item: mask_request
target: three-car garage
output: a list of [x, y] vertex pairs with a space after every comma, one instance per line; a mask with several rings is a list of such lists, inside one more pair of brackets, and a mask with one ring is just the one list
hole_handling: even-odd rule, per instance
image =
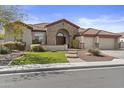
[[83, 40], [80, 41], [83, 41], [83, 47], [81, 48], [90, 49], [94, 48], [105, 49], [115, 49], [119, 48], [119, 42], [118, 42], [120, 35], [119, 35], [116, 33], [109, 32], [107, 31], [99, 30], [91, 28], [84, 30], [81, 32], [79, 37], [83, 37]]

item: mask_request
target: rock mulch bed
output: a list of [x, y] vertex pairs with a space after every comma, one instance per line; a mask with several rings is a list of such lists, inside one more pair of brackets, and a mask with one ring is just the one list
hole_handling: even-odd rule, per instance
[[5, 66], [9, 64], [12, 60], [20, 56], [24, 55], [24, 52], [20, 51], [15, 51], [9, 54], [3, 55], [0, 54], [0, 66]]
[[113, 57], [108, 55], [100, 56], [96, 56], [92, 55], [86, 51], [79, 51], [78, 54], [81, 59], [87, 62], [91, 62], [100, 61], [100, 62], [105, 61], [111, 61], [116, 57]]

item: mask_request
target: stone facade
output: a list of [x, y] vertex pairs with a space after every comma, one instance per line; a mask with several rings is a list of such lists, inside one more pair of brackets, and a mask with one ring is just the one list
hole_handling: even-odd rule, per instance
[[[56, 35], [60, 30], [64, 30], [68, 32], [67, 33], [70, 35], [67, 37], [65, 37], [69, 39], [68, 45], [69, 44], [70, 46], [71, 40], [73, 40], [73, 37], [78, 34], [78, 28], [75, 27], [71, 25], [66, 22], [62, 21], [62, 22], [52, 25], [48, 27], [47, 28], [46, 35], [47, 33], [47, 44], [50, 45], [56, 45]], [[63, 31], [62, 33], [64, 33]]]

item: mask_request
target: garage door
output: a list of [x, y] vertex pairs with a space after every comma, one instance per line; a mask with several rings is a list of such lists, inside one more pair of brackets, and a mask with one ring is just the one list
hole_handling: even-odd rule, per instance
[[113, 38], [100, 38], [99, 41], [99, 48], [102, 49], [114, 49], [114, 42], [115, 42]]
[[84, 37], [84, 48], [89, 49], [93, 48], [93, 42], [94, 38], [90, 37]]

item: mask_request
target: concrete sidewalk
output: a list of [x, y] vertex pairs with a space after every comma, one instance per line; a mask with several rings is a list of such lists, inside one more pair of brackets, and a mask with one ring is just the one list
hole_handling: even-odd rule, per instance
[[85, 62], [73, 63], [69, 63], [53, 64], [41, 64], [29, 65], [13, 66], [5, 66], [0, 68], [0, 74], [4, 74], [17, 73], [22, 73], [31, 72], [44, 71], [48, 71], [61, 70], [76, 69], [92, 68], [107, 67], [123, 66], [124, 66], [124, 60], [120, 59], [116, 59], [112, 61], [96, 62]]

